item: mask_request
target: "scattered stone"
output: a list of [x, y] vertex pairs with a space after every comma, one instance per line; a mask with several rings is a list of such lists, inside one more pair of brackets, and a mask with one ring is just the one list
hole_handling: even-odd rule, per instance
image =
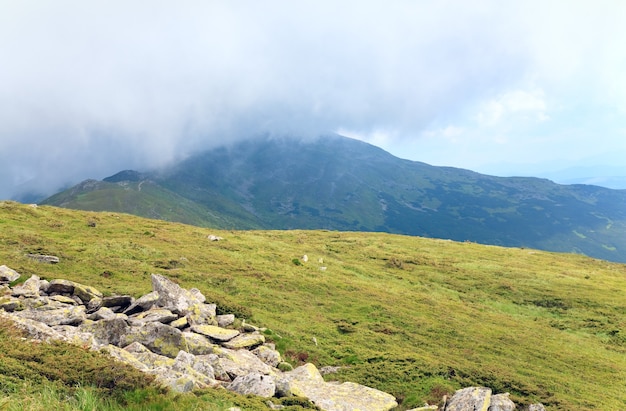
[[264, 343], [266, 338], [261, 334], [257, 332], [247, 334], [241, 334], [227, 341], [222, 344], [225, 348], [233, 349], [252, 348]]
[[529, 405], [528, 410], [529, 411], [545, 411], [545, 409], [544, 405], [540, 403], [535, 403], [537, 404], [533, 404]]
[[12, 295], [16, 297], [21, 296], [27, 298], [39, 297], [40, 279], [37, 275], [33, 275], [21, 285], [14, 287], [12, 291]]
[[207, 238], [211, 241], [218, 241], [223, 240], [223, 238], [219, 236], [216, 236], [212, 234], [210, 236], [209, 234]]
[[32, 254], [26, 254], [26, 257], [32, 259], [41, 263], [54, 264], [56, 264], [60, 262], [59, 257], [50, 255]]
[[47, 294], [62, 294], [73, 295], [75, 284], [73, 281], [66, 280], [60, 279], [56, 279], [49, 282], [47, 290]]
[[208, 325], [192, 325], [191, 328], [194, 332], [207, 336], [216, 341], [225, 342], [231, 340], [239, 335], [240, 333], [238, 330], [222, 328], [218, 326]]
[[153, 306], [157, 302], [159, 298], [159, 294], [155, 291], [147, 294], [143, 296], [138, 299], [127, 308], [124, 312], [125, 314], [130, 315], [143, 311], [147, 310]]
[[121, 309], [125, 309], [131, 305], [133, 301], [132, 297], [127, 295], [117, 295], [104, 297], [103, 296], [101, 305], [108, 308], [115, 307], [120, 307]]
[[134, 342], [138, 342], [142, 344], [153, 352], [162, 355], [172, 358], [176, 357], [179, 351], [185, 349], [185, 341], [180, 330], [158, 322], [149, 322], [137, 327], [131, 327], [128, 333], [121, 338], [120, 345], [124, 347]]
[[272, 367], [277, 367], [282, 361], [281, 356], [279, 352], [265, 345], [261, 345], [253, 350], [251, 352], [255, 355], [262, 361]]
[[230, 326], [234, 323], [235, 319], [235, 318], [234, 314], [225, 314], [221, 315], [217, 315], [216, 318], [217, 323], [219, 327], [221, 327], [225, 328]]

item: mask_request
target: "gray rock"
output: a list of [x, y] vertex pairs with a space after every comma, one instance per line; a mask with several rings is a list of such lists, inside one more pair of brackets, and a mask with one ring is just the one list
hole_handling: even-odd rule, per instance
[[147, 322], [158, 322], [166, 324], [170, 323], [178, 318], [178, 316], [170, 311], [166, 309], [155, 308], [153, 307], [148, 310], [134, 315], [129, 318], [131, 325], [140, 325]]
[[123, 337], [130, 332], [130, 328], [124, 317], [119, 316], [116, 314], [114, 318], [103, 319], [95, 322], [85, 323], [79, 327], [81, 331], [92, 333], [98, 344], [105, 345], [119, 345]]
[[62, 308], [48, 310], [30, 309], [16, 312], [14, 315], [22, 318], [26, 318], [43, 323], [49, 326], [60, 325], [81, 325], [86, 318], [86, 310], [84, 306], [66, 306]]
[[50, 255], [32, 254], [26, 254], [26, 258], [27, 257], [41, 263], [54, 264], [56, 264], [60, 262], [59, 257]]
[[211, 338], [213, 340], [221, 342], [225, 342], [231, 340], [239, 335], [241, 333], [237, 330], [231, 329], [227, 329], [212, 325], [191, 325], [191, 330], [199, 334], [201, 334]]
[[222, 315], [218, 315], [217, 314], [216, 319], [218, 326], [222, 327], [226, 327], [230, 326], [234, 323], [235, 319], [235, 315], [233, 314], [224, 314]]
[[149, 322], [137, 327], [131, 327], [128, 333], [121, 338], [120, 345], [124, 347], [134, 342], [138, 342], [149, 348], [152, 352], [172, 358], [176, 357], [180, 351], [186, 348], [186, 343], [180, 330], [158, 322]]
[[20, 274], [5, 265], [1, 265], [0, 268], [0, 282], [10, 283], [11, 282], [15, 281], [20, 278]]
[[272, 367], [277, 367], [282, 361], [280, 353], [277, 351], [264, 345], [262, 345], [250, 351], [259, 358], [263, 362], [268, 365]]
[[60, 340], [64, 337], [60, 333], [56, 331], [49, 326], [41, 322], [25, 318], [17, 317], [17, 316], [0, 311], [0, 318], [11, 320], [17, 328], [23, 331], [31, 338], [35, 340], [48, 342], [55, 340]]
[[372, 388], [349, 382], [338, 384], [326, 383], [314, 364], [307, 364], [283, 374], [283, 379], [280, 384], [280, 394], [286, 396], [294, 395], [307, 398], [323, 410], [334, 411], [355, 410], [359, 409], [371, 411], [386, 411], [390, 410], [398, 405], [395, 398], [391, 395]]
[[245, 334], [241, 334], [236, 337], [221, 344], [226, 348], [233, 349], [239, 349], [256, 347], [265, 342], [265, 338], [262, 334], [254, 332], [256, 333]]
[[105, 319], [112, 319], [116, 317], [116, 313], [115, 313], [110, 309], [106, 307], [101, 307], [100, 309], [93, 313], [87, 316], [88, 319], [95, 321], [97, 321]]
[[125, 314], [130, 315], [143, 311], [150, 309], [154, 305], [155, 305], [159, 298], [159, 294], [154, 291], [143, 296], [138, 299], [127, 308], [124, 312]]
[[52, 293], [72, 295], [74, 291], [74, 282], [68, 280], [60, 279], [57, 279], [50, 281], [47, 291], [48, 294], [54, 294]]
[[129, 307], [133, 302], [133, 297], [126, 295], [115, 295], [111, 296], [103, 297], [101, 305], [108, 308], [115, 307], [119, 307], [122, 309]]
[[529, 411], [545, 411], [545, 409], [544, 405], [540, 403], [535, 403], [537, 404], [533, 404], [529, 405], [528, 410]]
[[182, 336], [184, 340], [185, 351], [191, 354], [196, 355], [205, 355], [214, 353], [218, 348], [218, 346], [214, 344], [206, 337], [202, 335], [191, 332], [182, 332]]
[[153, 290], [159, 294], [159, 297], [156, 305], [160, 307], [165, 308], [175, 313], [183, 315], [187, 314], [190, 307], [204, 302], [195, 294], [181, 287], [163, 276], [156, 274], [151, 275]]
[[217, 375], [218, 370], [223, 370], [232, 379], [252, 373], [269, 374], [275, 373], [275, 369], [264, 363], [256, 356], [248, 350], [233, 350], [221, 348], [216, 352], [217, 358], [211, 358], [216, 362], [212, 362], [212, 365], [215, 370]]
[[491, 389], [483, 387], [468, 387], [463, 389], [457, 390], [448, 403], [446, 407], [446, 411], [455, 411], [478, 410], [487, 410], [490, 404], [491, 394]]
[[275, 381], [275, 377], [269, 375], [265, 375], [257, 373], [251, 373], [244, 376], [237, 376], [226, 388], [231, 391], [244, 395], [250, 394], [262, 397], [269, 398], [274, 396], [276, 388]]
[[21, 296], [27, 298], [39, 297], [40, 278], [34, 274], [20, 286], [15, 286], [12, 291], [12, 295], [16, 297]]
[[487, 411], [514, 411], [516, 407], [514, 402], [509, 399], [509, 393], [505, 393], [501, 394], [491, 395], [490, 405]]

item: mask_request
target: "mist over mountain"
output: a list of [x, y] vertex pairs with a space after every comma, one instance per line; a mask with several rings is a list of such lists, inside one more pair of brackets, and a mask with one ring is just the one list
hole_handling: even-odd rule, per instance
[[259, 138], [199, 153], [169, 167], [153, 171], [123, 171], [99, 182], [85, 182], [49, 198], [42, 203], [78, 209], [117, 211], [205, 226], [240, 229], [323, 229], [349, 231], [377, 231], [506, 246], [539, 248], [552, 251], [580, 253], [612, 261], [626, 261], [626, 191], [587, 185], [560, 185], [546, 179], [519, 177], [494, 177], [456, 168], [432, 166], [424, 163], [400, 159], [370, 144], [335, 135], [312, 140], [300, 140], [293, 138]]

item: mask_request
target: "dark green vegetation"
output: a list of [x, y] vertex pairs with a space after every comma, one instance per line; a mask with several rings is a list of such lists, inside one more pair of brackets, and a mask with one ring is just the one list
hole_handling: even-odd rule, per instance
[[328, 229], [346, 231], [378, 231], [506, 246], [527, 247], [553, 251], [578, 253], [613, 261], [626, 262], [626, 190], [612, 190], [594, 186], [577, 185], [567, 186], [536, 178], [499, 178], [454, 168], [440, 167], [399, 159], [373, 146], [354, 140], [336, 136], [309, 142], [293, 140], [258, 140], [245, 142], [229, 148], [220, 148], [190, 158], [168, 169], [150, 173], [122, 172], [101, 182], [89, 181], [45, 200], [46, 204], [78, 209], [115, 211], [208, 227], [247, 229]]
[[[626, 410], [626, 332], [626, 266], [580, 256], [377, 233], [317, 231], [222, 231], [145, 219], [119, 213], [75, 211], [50, 207], [35, 208], [10, 202], [0, 203], [0, 261], [27, 277], [34, 273], [48, 279], [64, 278], [92, 285], [107, 293], [128, 293], [138, 296], [151, 290], [150, 273], [161, 273], [187, 287], [196, 287], [225, 310], [246, 317], [246, 321], [270, 328], [267, 335], [294, 365], [304, 362], [345, 367], [328, 378], [358, 382], [394, 394], [401, 402], [400, 410], [440, 401], [442, 396], [464, 386], [485, 385], [499, 392], [508, 391], [518, 405], [541, 401], [550, 410]], [[25, 377], [26, 388], [3, 393], [11, 399], [26, 398], [46, 388], [37, 378]], [[39, 264], [23, 256], [27, 253], [53, 254], [61, 258], [58, 265]], [[218, 392], [205, 392], [175, 400], [205, 403]], [[0, 375], [6, 378], [4, 362], [7, 357], [0, 353]], [[207, 239], [209, 233], [225, 239], [213, 243]], [[306, 254], [309, 260], [298, 265], [292, 261]], [[236, 404], [234, 397], [218, 399]]]

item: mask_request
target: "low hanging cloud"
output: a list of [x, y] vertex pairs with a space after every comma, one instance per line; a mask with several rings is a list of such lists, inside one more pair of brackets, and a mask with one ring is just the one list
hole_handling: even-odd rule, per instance
[[[574, 46], [561, 37], [577, 31], [590, 13], [583, 5], [560, 2], [571, 18], [562, 23], [563, 9], [545, 9], [538, 24], [536, 18], [541, 2], [527, 2], [513, 6], [490, 0], [473, 4], [460, 1], [427, 2], [395, 1], [391, 3], [346, 1], [254, 2], [181, 1], [177, 3], [133, 1], [95, 1], [15, 2], [0, 0], [0, 152], [3, 156], [3, 170], [0, 176], [0, 198], [6, 198], [25, 188], [48, 194], [62, 186], [88, 178], [100, 178], [125, 168], [145, 169], [162, 165], [193, 152], [261, 134], [291, 135], [310, 137], [339, 130], [367, 140], [398, 144], [413, 142], [437, 125], [465, 130], [469, 109], [490, 101], [511, 112], [517, 104], [538, 104], [549, 96], [537, 94], [536, 89], [551, 93], [569, 92], [569, 81], [578, 81], [587, 75], [582, 58], [592, 45], [586, 41]], [[609, 68], [617, 59], [610, 44], [606, 51], [592, 49], [598, 60], [592, 71], [606, 76], [587, 85], [594, 91], [610, 77], [615, 101], [625, 102], [626, 84], [618, 68]], [[570, 65], [557, 76], [554, 71], [563, 57]], [[521, 111], [550, 114], [533, 106]], [[562, 57], [554, 58], [552, 49], [558, 49]], [[496, 106], [492, 106], [492, 119], [497, 119]], [[532, 90], [517, 96], [515, 90]]]

